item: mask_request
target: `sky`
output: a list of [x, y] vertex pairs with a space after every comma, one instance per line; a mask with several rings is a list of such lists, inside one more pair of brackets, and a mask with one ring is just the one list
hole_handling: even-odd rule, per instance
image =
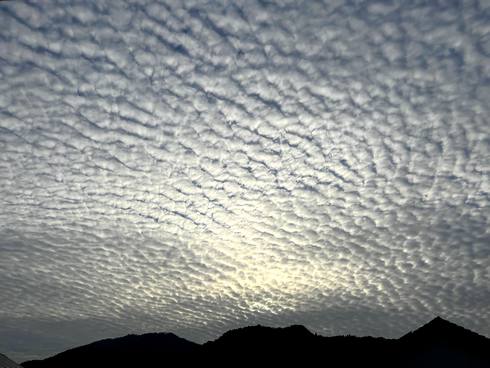
[[0, 16], [0, 351], [18, 361], [40, 358], [102, 338], [164, 330], [199, 343], [216, 338], [230, 328], [258, 324], [277, 326], [300, 324], [322, 335], [353, 334], [396, 338], [438, 315], [490, 337], [490, 1], [163, 1], [96, 1], [1, 2]]

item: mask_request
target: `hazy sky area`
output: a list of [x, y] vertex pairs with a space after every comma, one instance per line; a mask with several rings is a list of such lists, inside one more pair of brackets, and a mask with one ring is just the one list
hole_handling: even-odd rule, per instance
[[199, 343], [215, 338], [228, 329], [258, 323], [273, 326], [301, 324], [323, 335], [347, 334], [397, 337], [438, 315], [490, 337], [490, 1], [164, 1], [1, 2], [0, 7], [0, 351], [18, 361], [42, 357], [101, 338], [156, 331], [169, 331]]

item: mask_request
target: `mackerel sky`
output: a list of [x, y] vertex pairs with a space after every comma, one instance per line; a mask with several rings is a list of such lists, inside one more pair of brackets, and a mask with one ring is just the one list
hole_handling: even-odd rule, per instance
[[324, 335], [346, 334], [397, 337], [438, 315], [490, 337], [490, 1], [145, 1], [21, 1], [0, 3], [0, 351], [19, 361], [42, 357], [101, 338], [154, 331], [170, 331], [197, 343], [213, 339], [230, 328], [259, 323], [272, 326], [299, 324]]

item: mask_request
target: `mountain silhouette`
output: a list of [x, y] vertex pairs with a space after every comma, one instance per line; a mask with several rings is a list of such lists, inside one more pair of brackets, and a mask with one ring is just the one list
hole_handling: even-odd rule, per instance
[[31, 367], [39, 368], [44, 367], [54, 368], [109, 367], [146, 367], [159, 366], [159, 362], [176, 362], [197, 352], [199, 345], [179, 337], [171, 333], [150, 333], [141, 335], [129, 335], [118, 338], [101, 340], [87, 345], [71, 349], [44, 360], [30, 361], [21, 364], [24, 368]]
[[362, 362], [375, 359], [375, 351], [388, 350], [392, 341], [382, 338], [345, 336], [329, 337], [313, 334], [303, 326], [294, 325], [286, 328], [275, 328], [260, 326], [247, 327], [229, 331], [216, 340], [203, 344], [203, 352], [205, 360], [214, 362], [231, 361], [239, 356], [241, 362], [250, 365], [271, 365], [317, 366], [320, 360], [332, 366], [340, 366], [344, 367], [355, 366]]
[[488, 356], [490, 353], [490, 348], [489, 339], [474, 332], [443, 319], [441, 317], [437, 317], [418, 329], [403, 336], [399, 340], [406, 352], [403, 367], [433, 367], [436, 363], [442, 366], [449, 367], [490, 367], [490, 363]]
[[139, 335], [130, 335], [123, 337], [98, 341], [91, 344], [75, 348], [43, 360], [29, 361], [22, 364], [23, 368], [76, 368], [80, 367], [105, 368], [188, 366], [225, 366], [248, 365], [260, 366], [271, 365], [275, 366], [284, 365], [335, 367], [450, 367], [490, 368], [490, 339], [438, 317], [416, 330], [410, 332], [398, 339], [346, 336], [325, 337], [311, 332], [303, 326], [297, 325], [281, 328], [274, 328], [259, 325], [230, 330], [217, 339], [203, 344], [198, 344], [188, 341], [170, 333], [158, 333]]
[[453, 342], [460, 343], [460, 339], [464, 338], [464, 342], [469, 342], [474, 343], [482, 340], [484, 337], [470, 330], [464, 328], [442, 318], [438, 316], [415, 331], [412, 331], [401, 337], [400, 340], [405, 341], [417, 341], [425, 343], [429, 341], [440, 340], [447, 342]]

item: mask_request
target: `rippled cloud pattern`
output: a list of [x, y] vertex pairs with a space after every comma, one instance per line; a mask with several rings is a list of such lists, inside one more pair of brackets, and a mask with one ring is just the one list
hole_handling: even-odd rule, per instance
[[263, 1], [9, 2], [0, 5], [0, 351], [20, 360], [46, 356], [75, 345], [132, 332], [171, 331], [199, 343], [214, 338], [229, 328], [259, 323], [274, 326], [298, 323], [324, 335], [347, 334], [397, 337], [437, 314], [485, 335], [490, 336], [490, 120], [490, 3], [486, 1], [280, 1]]

